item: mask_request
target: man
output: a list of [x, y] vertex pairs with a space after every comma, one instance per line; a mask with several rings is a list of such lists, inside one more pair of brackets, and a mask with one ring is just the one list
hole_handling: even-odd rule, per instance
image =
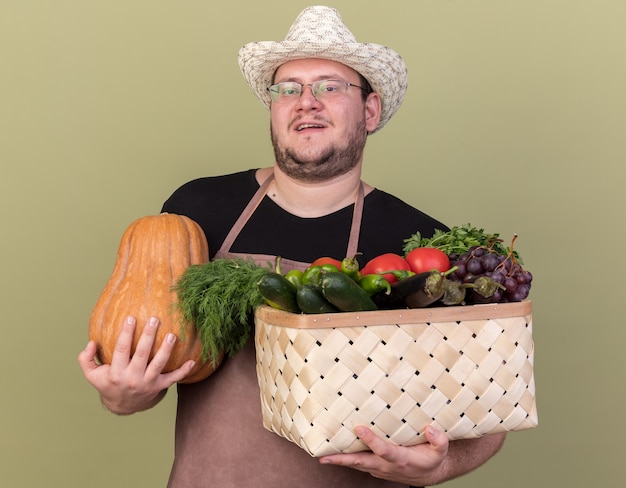
[[[276, 159], [273, 167], [191, 181], [177, 190], [163, 206], [163, 211], [188, 215], [204, 227], [213, 259], [247, 255], [262, 262], [279, 255], [285, 268], [302, 268], [319, 256], [342, 258], [360, 252], [363, 262], [383, 252], [401, 252], [402, 240], [418, 230], [426, 235], [446, 226], [390, 195], [361, 182], [363, 152], [367, 136], [381, 129], [398, 109], [406, 92], [406, 67], [399, 55], [384, 46], [358, 43], [334, 9], [313, 6], [300, 13], [283, 42], [250, 43], [239, 51], [241, 71], [259, 99], [270, 108], [271, 135]], [[495, 455], [504, 440], [504, 434], [449, 443], [445, 434], [429, 427], [426, 431], [427, 443], [410, 447], [393, 446], [364, 427], [354, 429], [371, 451], [312, 458], [305, 451], [262, 427], [253, 344], [249, 344], [243, 351], [225, 361], [214, 375], [199, 383], [179, 386], [175, 460], [168, 486], [175, 488], [214, 486], [237, 487], [397, 487], [433, 485], [466, 473]], [[152, 321], [140, 338], [137, 354], [129, 358], [129, 345], [135, 331], [135, 319], [129, 318], [119, 337], [117, 351], [110, 366], [95, 364], [95, 346], [91, 342], [78, 358], [85, 377], [99, 390], [104, 405], [117, 414], [131, 414], [157, 405], [169, 387], [186, 376], [192, 366], [191, 361], [172, 373], [160, 374], [174, 344], [166, 339], [151, 362], [147, 364], [144, 353], [152, 346], [158, 321]]]

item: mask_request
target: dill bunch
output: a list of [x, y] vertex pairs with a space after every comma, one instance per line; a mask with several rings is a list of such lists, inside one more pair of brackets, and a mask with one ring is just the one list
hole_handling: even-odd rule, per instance
[[185, 323], [192, 323], [198, 332], [203, 348], [203, 361], [210, 358], [214, 361], [222, 350], [226, 356], [232, 356], [244, 347], [253, 329], [253, 316], [255, 308], [265, 302], [256, 284], [271, 269], [258, 266], [250, 259], [230, 258], [228, 259], [216, 259], [211, 262], [189, 266], [173, 287], [178, 296], [177, 306]]

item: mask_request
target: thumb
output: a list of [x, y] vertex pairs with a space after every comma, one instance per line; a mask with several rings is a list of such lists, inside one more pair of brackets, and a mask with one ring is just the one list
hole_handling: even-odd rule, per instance
[[445, 453], [448, 449], [449, 441], [448, 437], [441, 431], [430, 425], [426, 427], [425, 432], [426, 438], [431, 446], [436, 451]]
[[78, 362], [82, 370], [84, 375], [86, 376], [92, 371], [98, 368], [98, 366], [95, 361], [96, 351], [97, 351], [95, 342], [90, 340], [84, 350], [79, 353], [78, 358]]

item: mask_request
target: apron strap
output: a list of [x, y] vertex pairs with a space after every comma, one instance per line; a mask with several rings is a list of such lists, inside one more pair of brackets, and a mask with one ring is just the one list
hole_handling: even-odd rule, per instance
[[[249, 219], [265, 196], [274, 177], [273, 172], [260, 186], [246, 206], [233, 226], [227, 235], [220, 248], [221, 253], [229, 253], [233, 243]], [[346, 253], [346, 257], [354, 257], [357, 253], [364, 203], [364, 187], [363, 182], [360, 182], [354, 206], [352, 222]]]
[[248, 220], [265, 196], [274, 177], [273, 172], [260, 186], [259, 188], [248, 203], [227, 235], [220, 248], [224, 252], [230, 252], [230, 248]]
[[347, 248], [346, 257], [350, 258], [355, 256], [357, 252], [363, 211], [364, 201], [364, 186], [361, 180], [354, 206], [352, 224]]

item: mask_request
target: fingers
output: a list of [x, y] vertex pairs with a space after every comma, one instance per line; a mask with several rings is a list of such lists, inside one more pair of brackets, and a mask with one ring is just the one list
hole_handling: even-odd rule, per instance
[[144, 377], [149, 382], [157, 382], [165, 388], [182, 379], [190, 372], [194, 365], [194, 360], [186, 363], [176, 370], [166, 374], [161, 375], [171, 356], [177, 340], [176, 334], [167, 333], [152, 358], [150, 357], [154, 348], [160, 323], [158, 318], [152, 317], [148, 319], [139, 338], [134, 353], [132, 353], [133, 338], [136, 333], [136, 321], [133, 317], [129, 317], [123, 327], [114, 351], [112, 363], [112, 375], [127, 368], [130, 374]]
[[[114, 373], [125, 369], [130, 366], [133, 370], [140, 371], [150, 370], [157, 375], [163, 371], [171, 355], [177, 339], [175, 334], [168, 333], [152, 359], [150, 357], [156, 340], [159, 321], [156, 317], [149, 318], [139, 338], [134, 353], [133, 349], [133, 341], [136, 330], [136, 319], [130, 315], [125, 321], [119, 335], [112, 355], [111, 366]], [[96, 347], [94, 342], [90, 341], [84, 350], [79, 355], [79, 362], [83, 371], [93, 370], [99, 366], [95, 363]]]
[[129, 364], [132, 352], [132, 347], [136, 326], [136, 319], [130, 315], [125, 321], [118, 337], [112, 356], [111, 366], [115, 369], [123, 369]]
[[[163, 371], [170, 358], [177, 339], [174, 333], [168, 333], [157, 350], [154, 356], [147, 366], [146, 371], [146, 375], [149, 379], [153, 379], [159, 376]], [[146, 340], [146, 346], [151, 348], [154, 341], [154, 337], [148, 337]], [[186, 364], [183, 365], [184, 373], [178, 373], [186, 375], [189, 371], [186, 369], [190, 366]], [[145, 365], [144, 359], [142, 357], [141, 363]], [[144, 338], [143, 335], [139, 342], [141, 345], [141, 342]], [[148, 349], [148, 355], [151, 349]]]
[[189, 360], [183, 364], [178, 368], [167, 373], [162, 373], [169, 360], [176, 344], [177, 339], [176, 335], [172, 333], [168, 333], [165, 337], [148, 366], [146, 370], [146, 375], [148, 379], [158, 379], [164, 389], [183, 379], [192, 371], [196, 363], [194, 360]]
[[167, 387], [173, 384], [182, 380], [189, 375], [196, 363], [194, 360], [190, 360], [185, 363], [179, 368], [175, 370], [160, 376], [163, 382], [163, 387]]
[[[320, 463], [346, 466], [359, 470], [368, 472], [375, 476], [389, 479], [390, 472], [394, 470], [393, 466], [398, 467], [403, 471], [409, 471], [414, 470], [420, 474], [438, 467], [447, 454], [449, 442], [446, 435], [431, 426], [427, 427], [425, 433], [428, 442], [410, 447], [397, 446], [376, 435], [371, 429], [363, 426], [356, 426], [355, 433], [360, 439], [370, 449], [371, 453], [363, 452], [348, 454], [334, 454], [320, 458]], [[408, 478], [397, 477], [393, 480], [403, 480]]]
[[[131, 360], [132, 364], [139, 370], [145, 370], [150, 360], [150, 357], [156, 338], [157, 331], [159, 326], [159, 320], [155, 317], [150, 317], [147, 321], [140, 336], [135, 350]], [[132, 342], [132, 336], [131, 338], [131, 344]]]
[[158, 328], [160, 323], [158, 318], [150, 317], [146, 322], [133, 353], [133, 342], [137, 327], [135, 317], [129, 316], [124, 323], [118, 338], [113, 354], [111, 365], [114, 374], [119, 371], [129, 368], [136, 373], [145, 372], [149, 369], [151, 373], [158, 375], [162, 371], [170, 357], [176, 340], [175, 334], [168, 334], [151, 361], [150, 357], [156, 340]]
[[85, 377], [88, 377], [91, 372], [98, 368], [95, 359], [97, 349], [94, 341], [89, 341], [87, 345], [84, 350], [79, 353], [78, 358], [79, 365]]
[[393, 463], [400, 460], [402, 453], [397, 446], [391, 444], [380, 438], [371, 430], [363, 426], [357, 426], [354, 431], [360, 439], [371, 450], [371, 454], [366, 451], [348, 454], [333, 454], [320, 458], [320, 463], [325, 464], [331, 464], [347, 466], [358, 470], [374, 473], [381, 464], [380, 461], [387, 463]]
[[370, 448], [372, 452], [384, 459], [390, 460], [391, 461], [393, 457], [394, 446], [380, 438], [371, 430], [363, 426], [357, 426], [355, 429], [355, 434]]
[[166, 374], [162, 373], [169, 360], [177, 339], [174, 334], [167, 334], [151, 360], [151, 353], [157, 339], [159, 320], [151, 317], [146, 323], [133, 351], [133, 341], [137, 331], [137, 324], [135, 318], [129, 316], [123, 323], [112, 355], [111, 364], [98, 365], [96, 361], [96, 344], [91, 340], [77, 358], [86, 378], [99, 392], [103, 403], [109, 410], [120, 415], [133, 413], [153, 407], [163, 398], [168, 388], [188, 375], [195, 364], [192, 360], [188, 361], [179, 368]]
[[[373, 431], [363, 426], [359, 426], [355, 428], [355, 434], [376, 454], [382, 458], [393, 462], [399, 450], [392, 445], [376, 435]], [[449, 438], [439, 430], [432, 426], [425, 427], [425, 435], [431, 450], [441, 453], [447, 453], [449, 442]]]

